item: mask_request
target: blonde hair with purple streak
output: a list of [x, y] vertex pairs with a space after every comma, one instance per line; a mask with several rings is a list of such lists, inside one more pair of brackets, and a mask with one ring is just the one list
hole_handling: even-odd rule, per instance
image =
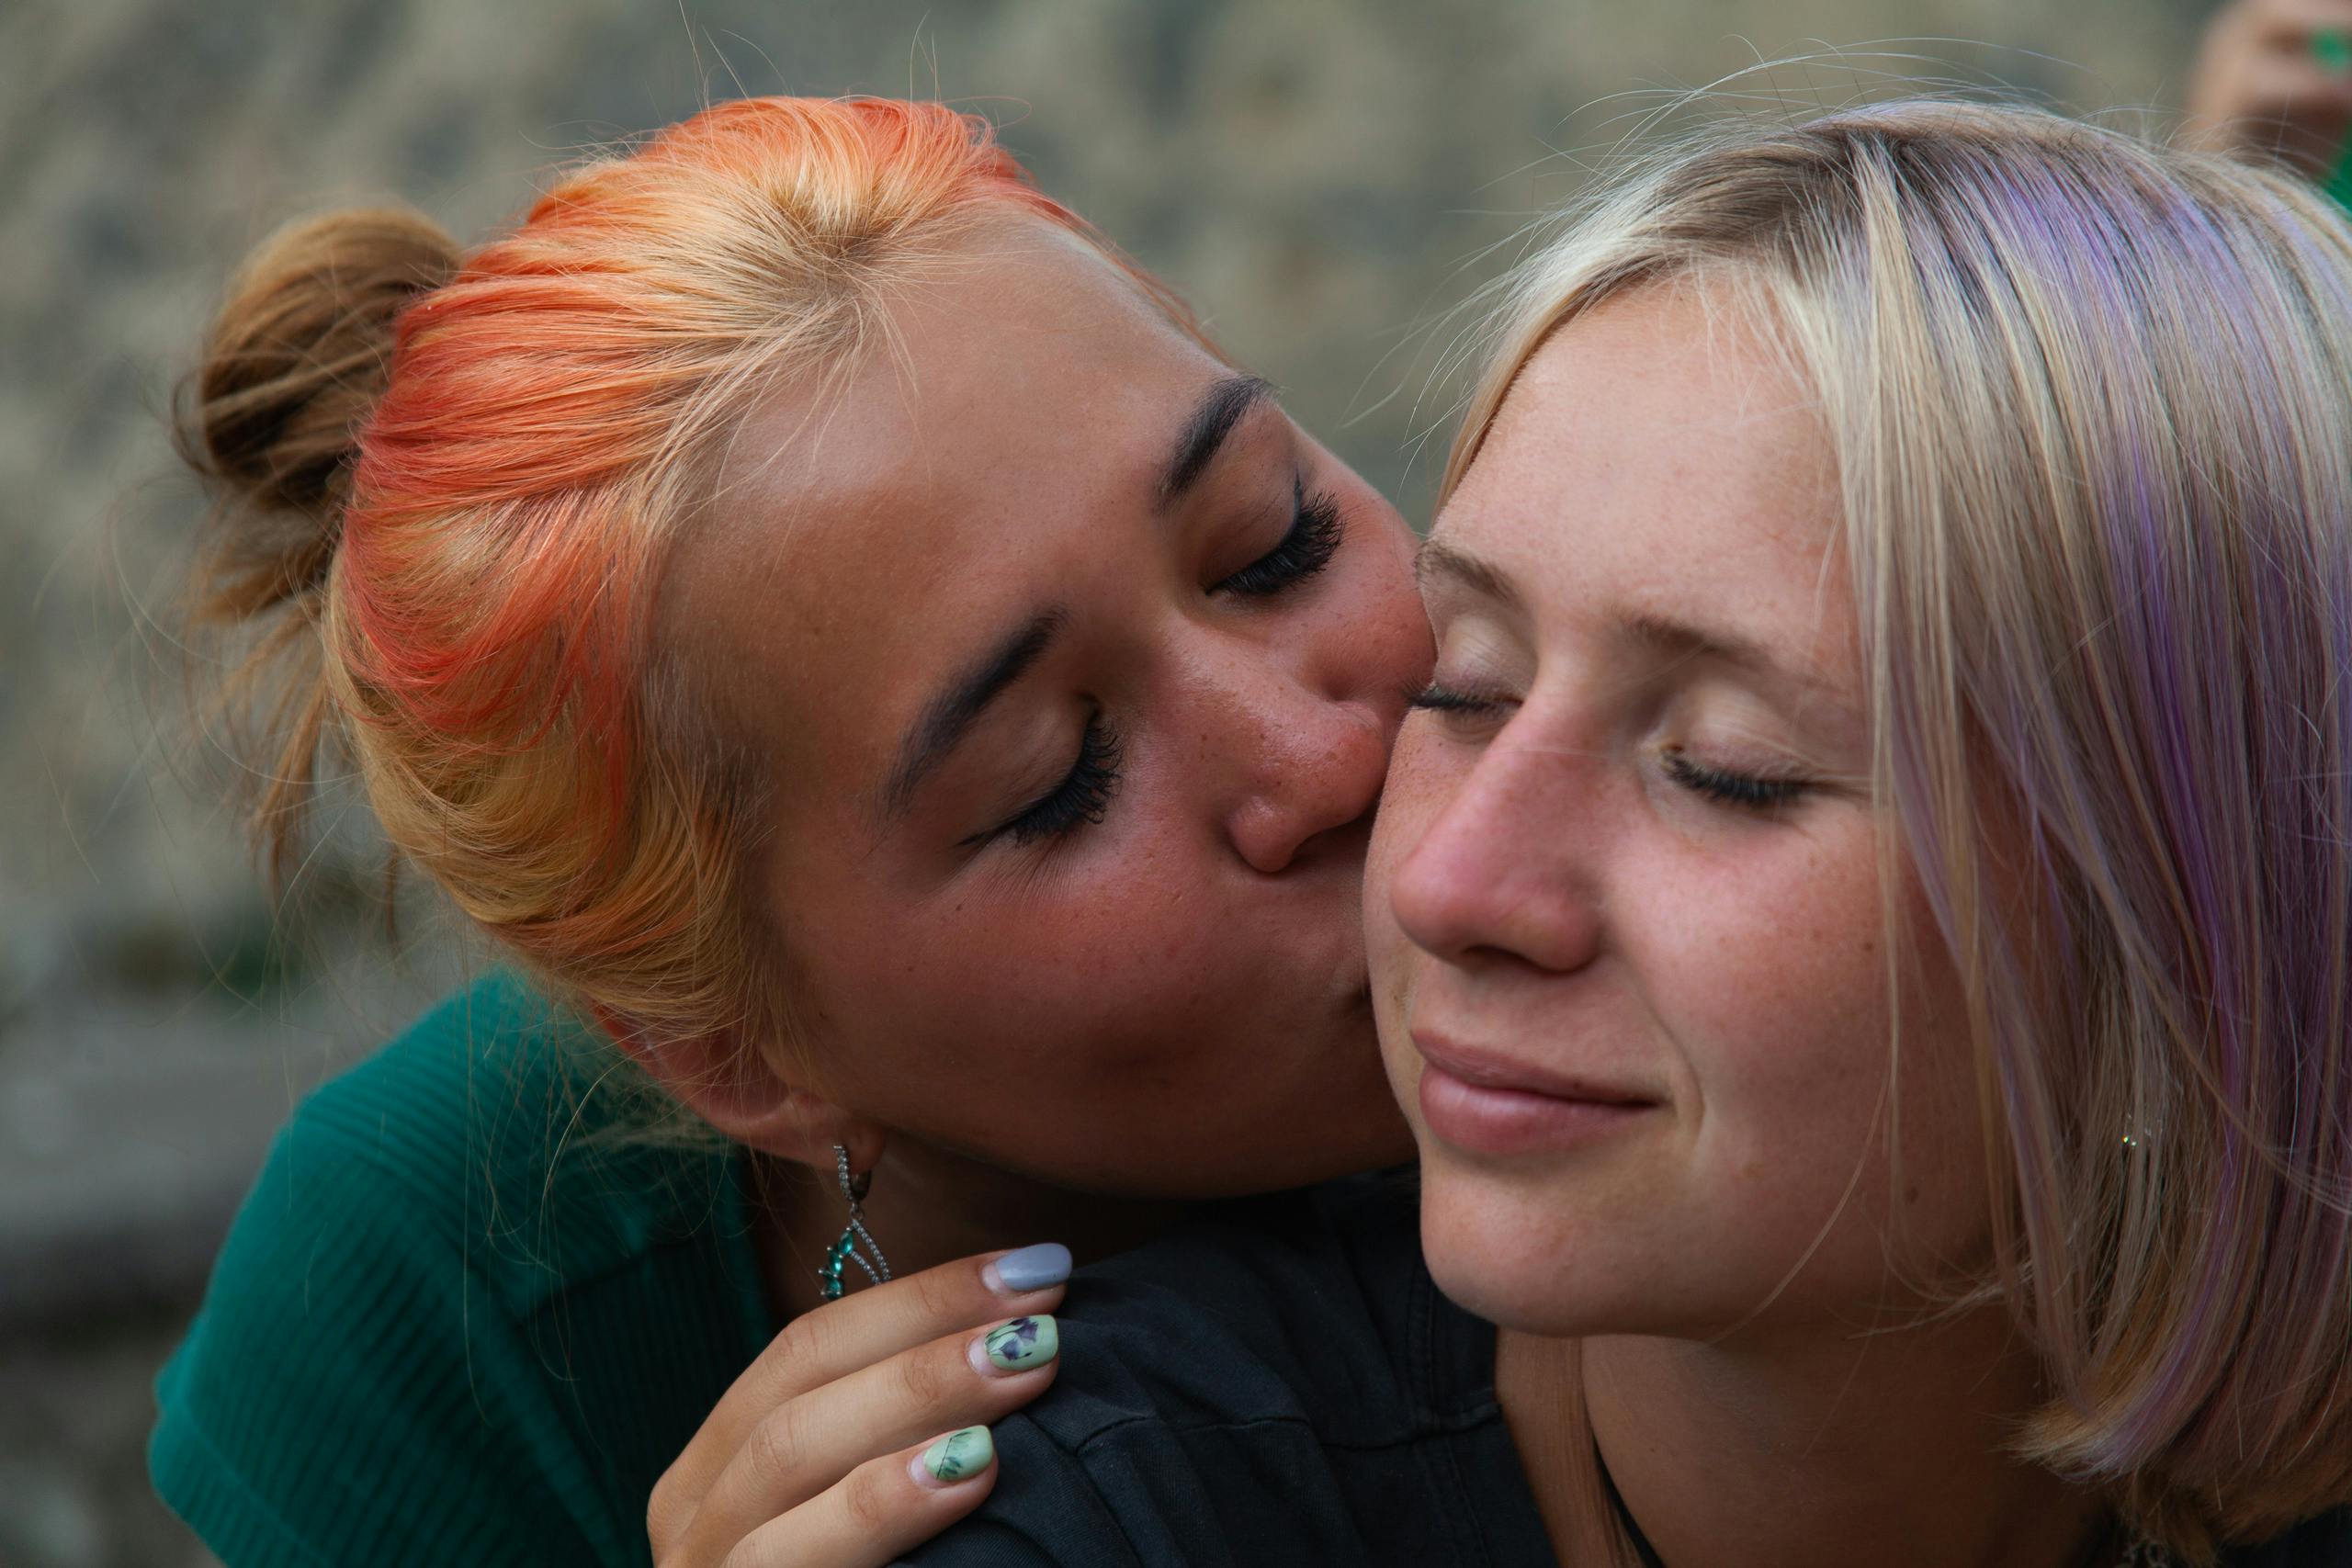
[[2130, 1523], [2193, 1561], [2352, 1501], [2352, 227], [2296, 180], [2029, 109], [1916, 100], [1837, 113], [1799, 126], [1713, 128], [1608, 186], [1508, 283], [1445, 485], [1459, 481], [1521, 365], [1556, 327], [1631, 288], [1683, 283], [1746, 305], [1815, 391], [1839, 476], [1875, 737], [1874, 783], [1968, 984], [1994, 1175], [1995, 1265], [1980, 1289], [2006, 1300], [2046, 1368], [2050, 1398], [2018, 1434], [2027, 1456], [2108, 1489]]

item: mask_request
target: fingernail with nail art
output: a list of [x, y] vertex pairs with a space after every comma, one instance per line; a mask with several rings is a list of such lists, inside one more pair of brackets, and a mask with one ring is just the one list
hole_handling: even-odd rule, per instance
[[992, 1436], [985, 1426], [973, 1426], [947, 1434], [932, 1444], [918, 1460], [918, 1470], [937, 1484], [950, 1484], [978, 1475], [989, 1468], [994, 1458]]
[[1016, 1371], [1028, 1370], [1055, 1359], [1059, 1345], [1056, 1320], [1048, 1314], [1017, 1317], [990, 1330], [985, 1337], [984, 1347], [989, 1363], [1001, 1371]]

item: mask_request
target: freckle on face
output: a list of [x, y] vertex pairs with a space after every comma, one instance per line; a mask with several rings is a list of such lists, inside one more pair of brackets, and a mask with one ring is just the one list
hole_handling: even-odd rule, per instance
[[[876, 1122], [1061, 1184], [1191, 1196], [1292, 1183], [1394, 1160], [1408, 1149], [1362, 1005], [1361, 855], [1329, 854], [1282, 876], [1250, 872], [1223, 836], [1239, 769], [1343, 711], [1374, 710], [1389, 730], [1427, 660], [1427, 630], [1409, 584], [1409, 534], [1388, 506], [1273, 411], [1255, 426], [1253, 463], [1281, 476], [1193, 522], [1156, 513], [1148, 489], [1204, 387], [1230, 376], [1091, 253], [1023, 232], [897, 301], [896, 337], [919, 377], [881, 355], [855, 367], [816, 431], [795, 389], [747, 423], [736, 449], [758, 459], [722, 482], [739, 505], [730, 524], [682, 550], [680, 640], [726, 676], [729, 714], [757, 747], [775, 800], [759, 886], [797, 972], [825, 1090]], [[1040, 666], [1036, 691], [1108, 710], [1127, 743], [1125, 775], [1103, 818], [1049, 852], [917, 852], [912, 843], [953, 845], [1002, 818], [878, 836], [858, 810], [890, 768], [912, 694], [937, 689], [946, 650], [971, 649], [1048, 604], [1069, 610], [1069, 663]], [[1308, 593], [1238, 611], [1201, 600], [1210, 558], [1292, 505], [1294, 469], [1310, 493], [1331, 492], [1346, 523], [1343, 545]], [[1005, 816], [1068, 770], [1078, 727], [1042, 701], [1024, 711], [1053, 741], [1003, 792]], [[1203, 691], [1204, 670], [1273, 694], [1279, 723]]]
[[[1837, 494], [1811, 399], [1732, 310], [1659, 291], [1630, 295], [1562, 329], [1528, 362], [1433, 536], [1503, 573], [1528, 606], [1519, 622], [1436, 601], [1441, 684], [1460, 659], [1498, 656], [1515, 672], [1508, 720], [1475, 732], [1440, 714], [1416, 714], [1402, 731], [1373, 852], [1366, 906], [1385, 1051], [1423, 1150], [1424, 1244], [1446, 1290], [1497, 1320], [1549, 1333], [1723, 1333], [1770, 1300], [1776, 1314], [1834, 1314], [1885, 1299], [1890, 1215], [1901, 1212], [1906, 1256], [1946, 1264], [1979, 1251], [1985, 1227], [1981, 1145], [1958, 981], [1914, 894], [1897, 898], [1927, 958], [1890, 987], [1880, 865], [1888, 824], [1861, 788], [1818, 789], [1775, 816], [1696, 799], [1657, 771], [1662, 747], [1709, 741], [1704, 703], [1642, 708], [1611, 687], [1609, 631], [1634, 612], [1730, 630], [1808, 671], [1846, 720], [1806, 729], [1804, 754], [1834, 756], [1833, 777], [1868, 777], [1861, 676], [1849, 589], [1836, 547]], [[1473, 1156], [1432, 1137], [1418, 1113], [1416, 1026], [1594, 1080], [1665, 1084], [1668, 1110], [1622, 1137], [1550, 1157]], [[1466, 893], [1460, 950], [1418, 946], [1396, 912], [1421, 875]], [[1544, 919], [1598, 930], [1566, 969], [1534, 962], [1513, 934]], [[1905, 1182], [1898, 1204], [1882, 1131], [1899, 1112]], [[1890, 1021], [1900, 1016], [1902, 1075], [1891, 1081]], [[1454, 647], [1448, 615], [1477, 633]]]

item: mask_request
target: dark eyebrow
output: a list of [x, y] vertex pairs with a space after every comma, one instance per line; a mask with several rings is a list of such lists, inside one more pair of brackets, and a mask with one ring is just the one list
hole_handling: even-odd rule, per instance
[[966, 666], [927, 705], [905, 739], [881, 797], [885, 818], [903, 816], [921, 784], [956, 747], [988, 706], [1042, 658], [1068, 619], [1067, 612], [1056, 606], [1037, 615]]
[[1417, 581], [1426, 588], [1433, 580], [1443, 579], [1458, 584], [1510, 610], [1521, 610], [1524, 604], [1515, 586], [1500, 570], [1479, 558], [1454, 547], [1435, 537], [1424, 537], [1416, 553], [1415, 571]]
[[1255, 376], [1237, 375], [1213, 382], [1195, 409], [1170, 452], [1158, 486], [1157, 502], [1162, 509], [1175, 501], [1204, 474], [1233, 430], [1254, 408], [1273, 398], [1272, 385]]

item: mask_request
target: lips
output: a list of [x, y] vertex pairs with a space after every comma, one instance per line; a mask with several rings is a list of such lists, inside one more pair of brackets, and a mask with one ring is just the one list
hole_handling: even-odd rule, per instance
[[1432, 1137], [1463, 1150], [1493, 1155], [1561, 1151], [1636, 1128], [1664, 1108], [1662, 1100], [1625, 1085], [1606, 1082], [1459, 1043], [1431, 1031], [1416, 1028], [1411, 1036], [1425, 1063], [1418, 1094], [1423, 1117]]

